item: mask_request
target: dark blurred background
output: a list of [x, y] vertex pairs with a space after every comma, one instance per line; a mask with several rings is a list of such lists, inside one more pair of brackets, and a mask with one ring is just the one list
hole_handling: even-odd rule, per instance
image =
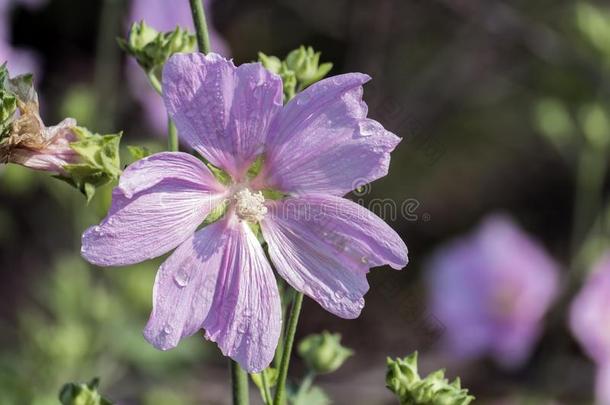
[[[473, 228], [488, 212], [508, 212], [523, 229], [533, 235], [562, 266], [569, 267], [573, 221], [577, 149], [564, 139], [581, 136], [574, 113], [583, 105], [608, 106], [610, 47], [604, 50], [594, 36], [610, 34], [610, 28], [587, 32], [590, 22], [577, 11], [584, 3], [608, 14], [598, 14], [610, 26], [610, 8], [600, 2], [501, 0], [224, 0], [208, 4], [209, 18], [236, 64], [256, 60], [258, 51], [282, 57], [302, 43], [322, 52], [322, 60], [335, 63], [331, 74], [359, 71], [374, 77], [364, 90], [370, 116], [404, 139], [392, 156], [390, 175], [373, 183], [361, 199], [386, 198], [401, 202], [410, 199], [413, 216], [388, 220], [409, 245], [411, 262], [404, 271], [372, 270], [366, 308], [359, 319], [347, 322], [331, 315], [307, 298], [297, 338], [326, 329], [343, 334], [343, 343], [357, 352], [339, 372], [319, 379], [319, 384], [337, 404], [383, 404], [396, 402], [384, 386], [385, 356], [403, 356], [419, 349], [423, 372], [445, 366], [450, 377], [458, 375], [482, 403], [592, 403], [593, 368], [560, 321], [545, 333], [527, 364], [507, 372], [488, 360], [452, 361], [437, 349], [445, 328], [429, 311], [422, 274], [427, 259], [438, 245]], [[10, 164], [0, 169], [0, 404], [54, 404], [61, 384], [100, 375], [106, 396], [127, 404], [228, 404], [227, 364], [214, 345], [195, 335], [170, 352], [155, 351], [140, 335], [151, 307], [151, 290], [158, 261], [122, 269], [94, 269], [79, 257], [81, 232], [104, 215], [110, 189], [105, 190], [87, 207], [84, 198], [64, 183]], [[43, 117], [51, 125], [68, 115], [98, 132], [124, 132], [123, 144], [144, 144], [157, 151], [165, 146], [162, 128], [152, 123], [129, 82], [132, 76], [114, 38], [125, 35], [131, 16], [129, 0], [17, 2], [4, 0], [0, 30], [7, 30], [5, 48], [0, 47], [0, 59], [10, 59], [12, 50], [29, 50], [40, 95]], [[292, 375], [302, 375], [303, 363], [295, 357]], [[176, 0], [173, 7], [187, 7], [187, 0]]]

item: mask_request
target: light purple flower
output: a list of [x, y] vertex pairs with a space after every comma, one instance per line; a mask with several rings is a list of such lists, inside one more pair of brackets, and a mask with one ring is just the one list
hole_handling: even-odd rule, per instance
[[610, 251], [594, 266], [591, 276], [578, 294], [571, 305], [570, 312], [570, 328], [573, 334], [583, 347], [587, 354], [594, 360], [598, 367], [597, 396], [601, 404], [610, 404]]
[[[146, 0], [133, 0], [131, 6], [130, 15], [128, 21], [128, 28], [132, 23], [144, 20], [150, 26], [158, 31], [170, 31], [179, 26], [194, 32], [193, 21], [188, 1]], [[131, 57], [127, 64], [127, 70], [128, 84], [133, 94], [143, 107], [147, 120], [158, 133], [165, 133], [167, 129], [167, 114], [163, 102], [151, 87], [141, 69]], [[205, 0], [204, 5], [208, 22], [208, 28], [212, 48], [215, 52], [229, 57], [229, 47], [219, 34], [213, 29], [211, 11], [211, 0]]]
[[541, 247], [505, 216], [491, 216], [473, 234], [462, 237], [437, 251], [429, 264], [430, 305], [434, 314], [445, 327], [444, 344], [451, 354], [459, 359], [490, 355], [505, 367], [516, 367], [526, 360], [540, 332], [542, 318], [555, 297], [558, 289], [558, 267]]
[[[205, 328], [206, 338], [217, 342], [222, 351], [251, 372], [263, 370], [272, 361], [281, 326], [280, 301], [274, 273], [250, 224], [259, 223], [268, 246], [269, 255], [278, 272], [291, 286], [312, 298], [330, 312], [344, 318], [356, 318], [363, 308], [369, 268], [387, 264], [398, 270], [407, 264], [407, 248], [399, 237], [388, 225], [365, 208], [341, 197], [363, 181], [369, 182], [387, 174], [390, 154], [400, 139], [366, 116], [368, 107], [362, 100], [362, 86], [370, 77], [356, 72], [329, 78], [313, 85], [282, 107], [282, 80], [255, 62], [236, 67], [218, 54], [176, 54], [166, 64], [163, 74], [163, 90], [166, 106], [184, 141], [210, 162], [226, 171], [233, 178], [230, 185], [221, 185], [199, 159], [181, 152], [161, 152], [132, 164], [124, 172], [114, 193], [108, 218], [83, 234], [82, 255], [92, 263], [105, 266], [127, 265], [158, 256], [177, 248], [160, 268], [155, 282], [152, 314], [143, 334], [157, 348], [168, 349], [177, 345], [180, 339]], [[216, 222], [197, 230], [212, 209], [223, 202], [229, 203], [225, 216]], [[259, 175], [252, 180], [246, 172], [262, 153], [265, 161]], [[282, 199], [266, 199], [261, 191], [271, 188], [289, 195]]]

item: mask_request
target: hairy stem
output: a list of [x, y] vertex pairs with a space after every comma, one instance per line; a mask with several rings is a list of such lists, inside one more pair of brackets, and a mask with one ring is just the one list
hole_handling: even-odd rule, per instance
[[303, 300], [303, 293], [298, 292], [295, 297], [291, 309], [285, 334], [284, 348], [280, 365], [277, 387], [274, 400], [274, 405], [281, 405], [285, 403], [286, 389], [286, 383], [292, 348], [297, 326]]

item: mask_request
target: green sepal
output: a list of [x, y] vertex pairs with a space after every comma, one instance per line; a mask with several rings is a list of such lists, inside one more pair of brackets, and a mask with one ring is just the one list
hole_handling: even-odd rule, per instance
[[75, 127], [73, 131], [78, 140], [70, 143], [71, 148], [78, 153], [81, 159], [80, 163], [65, 165], [63, 168], [67, 175], [62, 176], [58, 176], [80, 190], [86, 197], [88, 202], [91, 200], [95, 193], [96, 188], [118, 178], [121, 174], [119, 148], [120, 140], [123, 133], [105, 135], [95, 134], [83, 127]]
[[255, 178], [260, 172], [262, 170], [263, 164], [265, 159], [263, 154], [262, 154], [258, 156], [257, 157], [248, 169], [247, 174], [247, 178], [251, 179]]
[[196, 48], [196, 37], [181, 27], [176, 27], [173, 31], [165, 32], [159, 32], [142, 21], [132, 24], [127, 39], [117, 38], [120, 47], [131, 56], [133, 56], [146, 72], [150, 72], [162, 66], [172, 54], [183, 52], [193, 52]]
[[289, 195], [280, 191], [269, 188], [265, 189], [260, 190], [266, 200], [280, 200], [288, 196]]
[[276, 386], [279, 374], [277, 369], [270, 367], [264, 370], [260, 373], [254, 373], [250, 374], [252, 380], [259, 389], [263, 389], [263, 385], [262, 376], [264, 372], [264, 376], [265, 375], [268, 387], [272, 388]]
[[294, 71], [298, 82], [298, 91], [302, 90], [325, 77], [329, 73], [332, 68], [332, 63], [324, 63], [320, 66], [319, 62], [321, 54], [320, 52], [315, 52], [312, 47], [302, 46], [290, 52], [286, 58], [286, 62], [288, 69]]
[[270, 55], [270, 57], [262, 52], [258, 52], [258, 59], [266, 69], [278, 75], [282, 66], [282, 61], [278, 57]]
[[59, 396], [60, 403], [63, 405], [112, 405], [112, 402], [106, 399], [98, 392], [99, 378], [95, 378], [88, 383], [68, 383], [63, 386], [60, 391]]
[[313, 334], [306, 337], [299, 343], [298, 350], [299, 355], [303, 358], [308, 367], [317, 374], [324, 374], [333, 372], [340, 368], [347, 359], [353, 355], [353, 351], [341, 345], [341, 335], [335, 332], [335, 334], [325, 331], [320, 334]]
[[127, 149], [130, 154], [134, 160], [135, 161], [142, 159], [151, 155], [151, 152], [149, 148], [143, 146], [131, 145], [127, 145]]
[[228, 173], [221, 169], [215, 166], [210, 163], [206, 163], [207, 166], [210, 170], [214, 176], [221, 184], [225, 185], [229, 185], [232, 181], [231, 177]]
[[406, 358], [393, 360], [388, 357], [387, 362], [386, 387], [397, 396], [401, 405], [468, 405], [475, 399], [473, 395], [468, 395], [468, 390], [461, 387], [461, 383], [458, 377], [451, 383], [445, 378], [444, 370], [438, 370], [429, 374], [423, 379], [419, 376], [417, 362], [418, 354], [415, 352]]
[[203, 222], [204, 227], [205, 226], [217, 221], [224, 216], [225, 213], [228, 207], [228, 205], [227, 201], [223, 201], [216, 206], [206, 217]]

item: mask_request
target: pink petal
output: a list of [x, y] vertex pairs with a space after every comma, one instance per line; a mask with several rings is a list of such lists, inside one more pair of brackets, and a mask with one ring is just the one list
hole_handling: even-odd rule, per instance
[[309, 193], [323, 193], [337, 195], [343, 195], [352, 190], [387, 174], [391, 152], [401, 139], [387, 131], [378, 122], [366, 118], [368, 108], [362, 100], [362, 85], [370, 79], [366, 74], [351, 73], [326, 79], [314, 84], [291, 100], [277, 116], [270, 130], [264, 170], [262, 177], [262, 185], [300, 194]]
[[407, 264], [407, 248], [398, 235], [382, 220], [371, 212], [348, 200], [334, 196], [308, 195], [308, 196], [277, 201], [269, 205], [269, 212], [262, 222], [263, 233], [269, 247], [269, 254], [278, 272], [293, 288], [304, 293], [314, 299], [327, 310], [342, 318], [356, 318], [364, 305], [363, 297], [368, 289], [366, 275], [371, 267], [387, 264], [398, 270]]
[[221, 274], [212, 306], [203, 324], [208, 339], [217, 342], [224, 355], [232, 358], [249, 372], [259, 372], [268, 366], [273, 358], [281, 330], [281, 309], [279, 295], [274, 274], [256, 237], [245, 222], [238, 222], [235, 216], [231, 215], [222, 263]]
[[170, 115], [175, 121], [181, 137], [213, 164], [222, 168], [231, 174], [237, 181], [241, 180], [247, 169], [262, 149], [268, 129], [273, 118], [282, 106], [282, 83], [280, 78], [263, 68], [260, 63], [243, 64], [236, 68], [233, 63], [214, 53], [206, 55], [194, 53], [175, 55], [166, 63], [163, 74], [163, 91], [166, 106]]
[[119, 185], [113, 192], [112, 205], [106, 218], [97, 226], [90, 227], [83, 235], [81, 253], [85, 259], [94, 264], [104, 266], [114, 266], [131, 264], [162, 255], [179, 245], [191, 235], [211, 211], [225, 197], [207, 168], [190, 155], [179, 153], [163, 153], [151, 156], [135, 163], [124, 171]]
[[229, 242], [226, 231], [226, 221], [218, 221], [205, 227], [183, 242], [169, 258], [160, 267], [156, 277], [153, 293], [153, 309], [148, 323], [144, 331], [145, 338], [158, 349], [165, 350], [175, 347], [181, 338], [192, 335], [200, 329], [209, 312], [222, 268], [226, 247]]

